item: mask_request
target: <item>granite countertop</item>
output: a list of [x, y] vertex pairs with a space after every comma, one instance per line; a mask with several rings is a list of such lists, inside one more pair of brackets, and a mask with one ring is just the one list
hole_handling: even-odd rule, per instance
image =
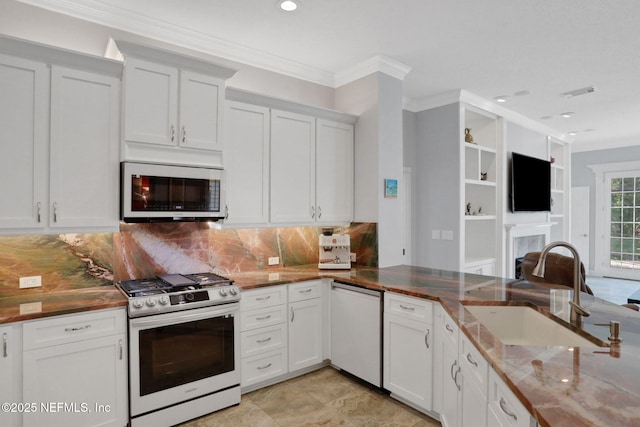
[[127, 306], [127, 299], [113, 286], [102, 286], [98, 287], [51, 292], [30, 293], [25, 295], [0, 298], [0, 324], [16, 322], [46, 317], [76, 313], [88, 311]]
[[[457, 322], [461, 330], [474, 344], [541, 426], [640, 426], [640, 313], [582, 293], [582, 302], [591, 312], [591, 316], [584, 318], [582, 326], [578, 328], [565, 321], [567, 327], [602, 347], [579, 348], [540, 346], [505, 345], [490, 332], [465, 308], [465, 304], [527, 305], [547, 314], [566, 313], [572, 290], [547, 288], [526, 282], [411, 266], [398, 266], [379, 269], [371, 268], [359, 268], [348, 271], [319, 271], [315, 265], [230, 275], [241, 289], [250, 289], [258, 287], [328, 277], [374, 289], [386, 290], [438, 301]], [[622, 343], [610, 346], [608, 324], [612, 320], [620, 321]]]

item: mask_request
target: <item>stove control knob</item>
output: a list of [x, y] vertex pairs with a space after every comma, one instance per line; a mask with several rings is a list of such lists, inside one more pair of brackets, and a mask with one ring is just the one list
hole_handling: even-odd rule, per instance
[[144, 302], [141, 300], [137, 299], [132, 302], [133, 307], [138, 309], [143, 307], [144, 306]]
[[146, 300], [146, 305], [150, 307], [154, 307], [156, 304], [156, 300], [151, 298], [150, 298]]
[[230, 294], [234, 296], [236, 296], [238, 293], [238, 289], [235, 287], [231, 287], [229, 291]]
[[164, 295], [160, 297], [159, 302], [162, 305], [167, 305], [170, 301], [168, 296]]
[[224, 297], [227, 296], [227, 290], [225, 288], [221, 288], [219, 291], [219, 294]]
[[193, 301], [194, 300], [194, 296], [193, 293], [189, 293], [185, 294], [185, 299], [189, 301]]

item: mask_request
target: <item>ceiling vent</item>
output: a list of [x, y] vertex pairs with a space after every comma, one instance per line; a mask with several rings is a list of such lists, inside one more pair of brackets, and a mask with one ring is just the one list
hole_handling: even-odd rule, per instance
[[583, 95], [589, 94], [595, 92], [595, 88], [594, 86], [591, 86], [579, 89], [578, 89], [561, 94], [566, 98], [570, 98], [578, 96]]

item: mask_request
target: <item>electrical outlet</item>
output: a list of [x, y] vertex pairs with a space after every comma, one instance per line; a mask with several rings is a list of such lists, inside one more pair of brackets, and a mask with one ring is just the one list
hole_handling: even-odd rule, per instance
[[272, 266], [273, 265], [278, 265], [280, 261], [279, 262], [279, 257], [269, 257], [268, 260], [268, 265]]
[[350, 253], [350, 261], [352, 262], [356, 262], [356, 253]]
[[29, 276], [25, 277], [21, 277], [19, 280], [19, 289], [28, 288], [41, 287], [42, 285], [41, 280], [41, 276]]
[[42, 312], [42, 302], [38, 301], [39, 302], [24, 303], [19, 305], [20, 314], [23, 315], [29, 314], [38, 313]]

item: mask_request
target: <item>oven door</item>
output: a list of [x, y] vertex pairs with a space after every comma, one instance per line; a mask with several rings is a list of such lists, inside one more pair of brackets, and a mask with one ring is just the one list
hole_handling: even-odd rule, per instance
[[129, 320], [130, 362], [131, 413], [134, 416], [222, 390], [226, 388], [239, 385], [240, 381], [239, 362], [240, 364], [238, 303], [227, 304], [131, 319]]

